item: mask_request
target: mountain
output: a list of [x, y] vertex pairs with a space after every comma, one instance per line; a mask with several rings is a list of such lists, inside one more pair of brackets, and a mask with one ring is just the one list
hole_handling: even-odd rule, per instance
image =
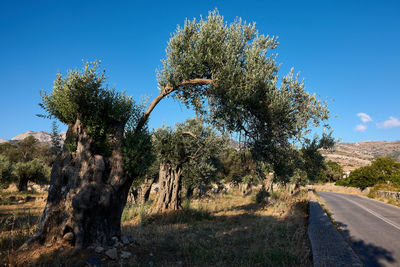
[[320, 151], [327, 161], [335, 161], [342, 165], [345, 171], [350, 171], [363, 166], [369, 165], [374, 158], [379, 157], [393, 157], [396, 161], [400, 161], [400, 141], [389, 142], [385, 141], [362, 141], [364, 142], [352, 143], [340, 143], [335, 146], [333, 150], [329, 151]]
[[[50, 145], [51, 143], [51, 134], [45, 131], [36, 132], [32, 131], [27, 131], [27, 132], [19, 134], [11, 139], [11, 143], [13, 141], [19, 141], [24, 139], [29, 136], [34, 136], [40, 143], [44, 143]], [[65, 139], [66, 132], [61, 132], [63, 133], [60, 133], [61, 138], [61, 142], [62, 144]], [[6, 142], [9, 140], [1, 139], [0, 140], [5, 140]]]
[[0, 144], [5, 143], [10, 141], [5, 139], [0, 139]]

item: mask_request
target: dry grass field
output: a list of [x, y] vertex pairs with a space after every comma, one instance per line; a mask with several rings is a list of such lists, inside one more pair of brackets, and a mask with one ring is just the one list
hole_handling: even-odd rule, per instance
[[[132, 254], [129, 259], [110, 260], [103, 254], [96, 253], [93, 249], [77, 250], [66, 245], [15, 251], [33, 233], [45, 203], [42, 199], [18, 204], [2, 202], [0, 208], [1, 221], [0, 250], [4, 263], [15, 265], [25, 265], [29, 264], [45, 266], [88, 266], [88, 261], [95, 259], [99, 260], [102, 266], [312, 266], [311, 254], [307, 236], [307, 217], [308, 207], [307, 194], [302, 191], [293, 196], [286, 193], [274, 193], [268, 206], [255, 203], [255, 194], [244, 197], [236, 193], [209, 196], [200, 200], [184, 201], [182, 210], [165, 214], [149, 214], [151, 202], [146, 205], [135, 205], [127, 206], [123, 215], [122, 232], [133, 237], [134, 243], [124, 249]], [[9, 196], [1, 196], [8, 200]]]

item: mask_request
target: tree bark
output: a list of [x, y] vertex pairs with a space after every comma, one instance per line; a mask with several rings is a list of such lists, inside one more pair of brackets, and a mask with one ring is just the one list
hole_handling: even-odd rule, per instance
[[22, 178], [22, 176], [19, 180], [18, 185], [18, 191], [27, 191], [27, 189], [28, 179]]
[[127, 200], [127, 204], [136, 204], [137, 199], [138, 195], [138, 190], [132, 187], [131, 188], [128, 194]]
[[92, 141], [83, 125], [78, 119], [75, 124], [68, 127], [67, 138], [75, 139], [78, 149], [74, 152], [70, 152], [65, 149], [57, 158], [53, 165], [47, 202], [38, 230], [34, 236], [28, 243], [33, 242], [45, 243], [68, 242], [79, 248], [94, 244], [109, 244], [113, 236], [121, 237], [120, 223], [121, 216], [125, 205], [132, 179], [124, 175], [121, 142], [123, 131], [123, 125], [116, 126], [114, 134], [109, 136], [108, 140], [112, 150], [111, 155], [107, 157], [96, 155], [90, 150]]
[[160, 188], [157, 203], [154, 209], [155, 212], [160, 212], [176, 210], [181, 209], [181, 194], [180, 196], [182, 185], [181, 177], [182, 171], [182, 166], [177, 166], [175, 167], [168, 163], [160, 164], [159, 181]]
[[153, 185], [155, 179], [154, 178], [149, 178], [145, 179], [144, 183], [142, 185], [141, 184], [137, 190], [137, 196], [135, 200], [135, 203], [138, 204], [143, 204], [147, 202], [149, 198], [152, 185]]
[[193, 187], [187, 187], [186, 192], [186, 198], [190, 199], [191, 198], [193, 197], [194, 189]]

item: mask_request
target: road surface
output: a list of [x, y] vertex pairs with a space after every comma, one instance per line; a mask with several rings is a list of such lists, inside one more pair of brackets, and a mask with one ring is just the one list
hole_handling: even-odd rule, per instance
[[350, 243], [362, 261], [366, 266], [400, 266], [400, 208], [378, 201], [356, 195], [319, 191], [317, 192], [333, 217], [345, 239]]

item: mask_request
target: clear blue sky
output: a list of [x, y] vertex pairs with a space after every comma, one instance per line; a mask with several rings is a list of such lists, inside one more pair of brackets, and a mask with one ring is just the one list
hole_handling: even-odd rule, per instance
[[[42, 112], [38, 105], [40, 101], [39, 89], [50, 90], [57, 71], [64, 73], [69, 69], [82, 66], [82, 60], [101, 60], [110, 78], [108, 83], [118, 89], [124, 89], [138, 101], [145, 93], [153, 97], [158, 93], [155, 72], [165, 54], [166, 45], [171, 33], [187, 18], [199, 17], [200, 13], [207, 16], [208, 11], [217, 8], [227, 21], [232, 21], [239, 16], [249, 22], [255, 21], [260, 33], [279, 36], [278, 60], [282, 65], [280, 74], [286, 74], [292, 66], [305, 78], [307, 90], [328, 98], [332, 115], [339, 115], [329, 121], [336, 135], [346, 142], [369, 140], [400, 140], [400, 134], [400, 1], [195, 1], [154, 1], [148, 2], [122, 1], [0, 1], [0, 138], [9, 139], [18, 134], [29, 130], [38, 131], [51, 129], [51, 121], [39, 118], [34, 115]], [[163, 101], [151, 115], [150, 127], [160, 127], [164, 120], [167, 125], [186, 119], [194, 114], [172, 100]]]

